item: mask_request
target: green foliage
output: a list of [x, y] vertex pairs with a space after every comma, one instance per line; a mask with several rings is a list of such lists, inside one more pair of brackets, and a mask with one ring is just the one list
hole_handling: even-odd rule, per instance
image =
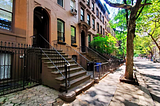
[[117, 49], [116, 45], [117, 41], [116, 38], [115, 38], [110, 34], [107, 35], [109, 36], [102, 37], [102, 35], [98, 35], [97, 37], [94, 37], [94, 41], [93, 39], [90, 44], [92, 48], [94, 48], [98, 51], [102, 53], [107, 53], [111, 54], [112, 53]]
[[118, 54], [116, 55], [121, 57], [126, 55], [126, 47], [127, 33], [126, 18], [125, 17], [126, 13], [124, 9], [122, 9], [118, 11], [118, 13], [114, 18], [114, 19], [109, 22], [112, 28], [117, 29], [115, 30], [116, 38], [119, 42], [119, 48], [117, 53]]
[[134, 56], [139, 55], [147, 55], [151, 53], [152, 55], [153, 53], [153, 47], [155, 46], [152, 42], [152, 41], [149, 36], [141, 36], [141, 37], [137, 35], [134, 40], [134, 50], [135, 48], [134, 52]]

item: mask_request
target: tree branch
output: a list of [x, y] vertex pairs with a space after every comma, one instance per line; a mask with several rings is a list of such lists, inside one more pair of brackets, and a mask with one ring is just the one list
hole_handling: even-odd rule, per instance
[[143, 6], [152, 5], [152, 3], [144, 3], [146, 4], [141, 4], [141, 8]]
[[[136, 18], [137, 20], [140, 15], [145, 5], [143, 4], [141, 4], [140, 7], [142, 7], [137, 16]], [[146, 0], [145, 1], [145, 4], [147, 4], [149, 3], [146, 3], [148, 1]]]
[[[126, 13], [126, 23], [127, 25], [126, 26], [128, 27], [128, 11], [129, 10], [125, 9]], [[124, 4], [126, 4], [127, 6], [127, 4], [126, 0], [123, 0]]]
[[117, 3], [113, 3], [107, 0], [104, 0], [106, 3], [107, 4], [112, 7], [121, 8], [129, 10], [131, 10], [132, 6], [130, 5]]

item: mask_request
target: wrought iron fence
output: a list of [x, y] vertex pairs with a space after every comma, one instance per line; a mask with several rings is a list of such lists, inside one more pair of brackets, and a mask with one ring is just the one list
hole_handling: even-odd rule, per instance
[[25, 88], [34, 86], [41, 83], [41, 75], [40, 77], [41, 69], [41, 52], [39, 49], [33, 48], [29, 45], [6, 42], [2, 42], [1, 40], [0, 45], [0, 95], [2, 95], [16, 91], [25, 89]]
[[104, 75], [111, 72], [115, 72], [113, 71], [116, 70], [122, 63], [123, 65], [123, 61], [117, 60], [111, 60], [111, 58], [108, 62], [98, 63], [99, 64], [94, 64], [93, 76], [94, 80], [96, 78], [100, 79], [104, 76], [106, 76]]

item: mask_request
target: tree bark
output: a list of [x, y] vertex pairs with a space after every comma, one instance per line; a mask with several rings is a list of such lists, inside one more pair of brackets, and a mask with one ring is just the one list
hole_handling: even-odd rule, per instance
[[127, 35], [127, 54], [126, 67], [125, 74], [125, 78], [128, 79], [132, 80], [133, 78], [133, 61], [134, 47], [133, 42], [135, 33], [136, 23], [135, 24], [136, 20], [136, 10], [135, 12], [134, 7], [131, 12], [128, 25], [127, 32], [128, 32]]

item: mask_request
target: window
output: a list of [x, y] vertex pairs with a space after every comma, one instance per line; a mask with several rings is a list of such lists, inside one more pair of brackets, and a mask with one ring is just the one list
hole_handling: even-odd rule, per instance
[[76, 43], [76, 28], [73, 26], [71, 26], [71, 44]]
[[64, 22], [62, 20], [58, 19], [57, 22], [57, 30], [58, 42], [65, 42], [64, 28]]
[[8, 30], [11, 30], [12, 19], [13, 11], [13, 0], [0, 0], [0, 28]]
[[70, 4], [70, 8], [73, 9], [75, 9], [75, 0], [71, 0]]
[[100, 26], [100, 32], [102, 35], [102, 26]]
[[97, 33], [99, 33], [99, 23], [97, 23]]
[[107, 25], [105, 21], [105, 29], [107, 29]]
[[96, 12], [97, 17], [99, 17], [99, 11], [97, 7]]
[[94, 13], [94, 3], [92, 1], [92, 10]]
[[94, 30], [95, 28], [95, 19], [92, 19], [92, 26]]
[[90, 48], [91, 37], [90, 33], [88, 36], [88, 45]]
[[81, 20], [84, 21], [84, 10], [85, 9], [81, 8]]
[[72, 55], [72, 59], [77, 62], [77, 55]]
[[87, 14], [87, 24], [90, 25], [90, 16], [91, 15]]
[[105, 35], [105, 31], [103, 27], [103, 35]]
[[87, 5], [90, 6], [90, 0], [87, 0]]
[[103, 15], [102, 19], [103, 25], [104, 23], [104, 17]]
[[100, 21], [102, 18], [102, 16], [100, 12]]
[[57, 0], [57, 3], [61, 6], [63, 7], [63, 0]]
[[0, 80], [5, 79], [11, 78], [11, 54], [5, 54], [7, 53], [3, 54], [5, 53], [0, 53]]

